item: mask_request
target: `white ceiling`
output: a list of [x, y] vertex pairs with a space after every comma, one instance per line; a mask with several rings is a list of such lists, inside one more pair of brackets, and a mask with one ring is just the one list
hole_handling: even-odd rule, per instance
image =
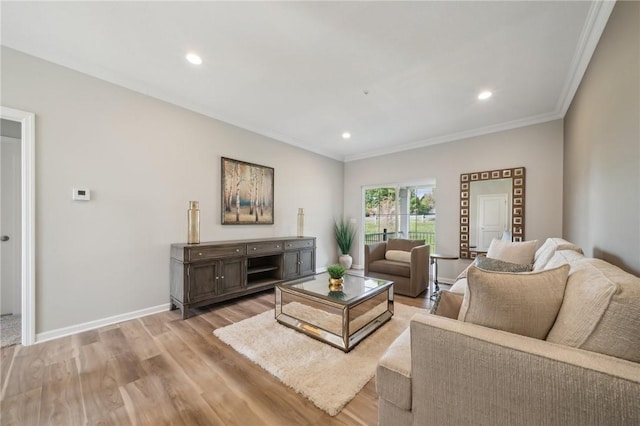
[[[63, 2], [1, 2], [2, 44], [302, 148], [341, 160], [348, 161], [560, 118], [565, 114], [614, 4], [610, 2], [567, 1], [533, 2]], [[184, 61], [187, 51], [197, 52], [205, 61], [199, 68]], [[484, 103], [476, 99], [481, 90], [493, 90], [494, 96]], [[347, 142], [340, 137], [345, 130], [353, 135]]]

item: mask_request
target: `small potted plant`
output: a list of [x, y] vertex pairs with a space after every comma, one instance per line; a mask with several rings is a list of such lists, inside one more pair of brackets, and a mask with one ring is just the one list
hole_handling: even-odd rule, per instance
[[330, 276], [329, 283], [329, 287], [330, 291], [338, 291], [342, 290], [343, 281], [343, 277], [346, 271], [345, 267], [339, 264], [333, 264], [327, 267], [327, 272]]
[[356, 231], [351, 223], [344, 219], [335, 222], [334, 228], [336, 241], [341, 253], [339, 257], [339, 263], [345, 267], [345, 269], [350, 269], [352, 264], [353, 260], [349, 253], [355, 240], [356, 235]]

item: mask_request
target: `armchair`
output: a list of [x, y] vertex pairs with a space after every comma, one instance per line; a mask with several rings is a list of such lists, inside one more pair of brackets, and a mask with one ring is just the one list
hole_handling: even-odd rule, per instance
[[429, 266], [430, 246], [425, 244], [424, 240], [391, 239], [383, 242], [365, 245], [364, 270], [364, 275], [371, 277], [394, 281], [394, 293], [415, 297], [427, 289], [429, 285]]

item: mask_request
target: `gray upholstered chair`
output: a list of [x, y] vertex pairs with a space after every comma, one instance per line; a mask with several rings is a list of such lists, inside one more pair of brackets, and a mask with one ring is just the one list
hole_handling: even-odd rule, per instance
[[391, 239], [385, 242], [376, 243], [365, 245], [364, 270], [364, 275], [371, 277], [394, 281], [394, 292], [398, 294], [415, 297], [429, 288], [429, 266], [430, 246], [425, 244], [424, 240]]

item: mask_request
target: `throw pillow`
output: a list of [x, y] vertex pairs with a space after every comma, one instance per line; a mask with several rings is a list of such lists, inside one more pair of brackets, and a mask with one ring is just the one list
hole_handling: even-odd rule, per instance
[[533, 260], [537, 245], [537, 240], [526, 241], [522, 242], [515, 242], [493, 239], [487, 252], [486, 257], [508, 262], [519, 264], [533, 264]]
[[463, 294], [455, 293], [445, 290], [441, 290], [437, 296], [433, 306], [429, 312], [432, 314], [457, 320], [464, 296]]
[[474, 263], [478, 268], [489, 271], [502, 272], [510, 272], [514, 273], [523, 272], [529, 272], [532, 268], [532, 264], [521, 264], [513, 263], [491, 258], [484, 256], [480, 256], [476, 258]]
[[385, 254], [385, 258], [388, 260], [410, 263], [411, 259], [411, 252], [407, 251], [397, 250], [387, 250]]
[[464, 278], [458, 278], [450, 288], [449, 291], [455, 293], [465, 295], [467, 283], [466, 272]]
[[544, 267], [553, 256], [556, 250], [556, 245], [552, 238], [547, 238], [543, 244], [537, 249], [534, 255], [534, 270], [539, 270], [544, 269]]
[[553, 325], [561, 307], [569, 270], [569, 265], [563, 265], [557, 268], [536, 272], [522, 273], [488, 272], [474, 266], [469, 269], [467, 288], [458, 318], [459, 320], [539, 339], [544, 339]]
[[576, 245], [568, 241], [561, 238], [553, 237], [555, 238], [548, 238], [535, 253], [533, 270], [539, 270], [547, 268], [548, 263], [557, 251], [564, 250], [572, 250], [582, 254], [582, 249]]
[[563, 264], [568, 264], [570, 265], [579, 260], [585, 259], [585, 257], [582, 253], [572, 250], [560, 250], [555, 252], [551, 259], [547, 262], [544, 269], [551, 269], [559, 266]]
[[571, 274], [567, 282], [564, 300], [556, 321], [547, 337], [547, 341], [604, 354], [638, 363], [640, 362], [640, 278], [628, 273], [613, 265], [599, 259], [585, 258], [571, 263]]

